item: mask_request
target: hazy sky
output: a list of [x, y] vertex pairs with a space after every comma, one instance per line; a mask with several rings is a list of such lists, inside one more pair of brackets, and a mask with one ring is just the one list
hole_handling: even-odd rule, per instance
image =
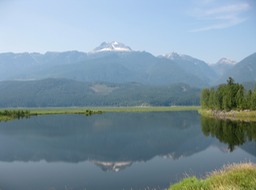
[[211, 63], [218, 61], [221, 57], [227, 57], [238, 61], [252, 53], [256, 52], [256, 0], [0, 0], [0, 52], [37, 52], [77, 50], [87, 52], [91, 51], [102, 42], [119, 41], [131, 47], [132, 49], [141, 51], [145, 50], [155, 55], [165, 54], [173, 51], [182, 54], [187, 54]]

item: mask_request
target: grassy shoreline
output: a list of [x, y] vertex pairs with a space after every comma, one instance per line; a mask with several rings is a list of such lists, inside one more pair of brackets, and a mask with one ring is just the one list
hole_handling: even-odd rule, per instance
[[170, 186], [168, 190], [255, 190], [256, 188], [256, 165], [252, 163], [242, 163], [238, 164], [234, 164], [226, 166], [224, 166], [221, 170], [210, 173], [205, 179], [199, 179], [195, 177], [189, 177], [182, 180], [182, 181]]
[[99, 109], [103, 111], [104, 112], [157, 112], [174, 111], [196, 111], [201, 107], [197, 106], [136, 106], [132, 107], [102, 107], [96, 108], [98, 107], [93, 107], [91, 108], [92, 110], [97, 109]]
[[62, 107], [32, 108], [0, 108], [0, 111], [7, 110], [28, 110], [32, 113], [43, 114], [74, 114], [72, 113], [78, 114], [82, 113], [86, 110], [98, 111], [109, 112], [146, 112], [165, 111], [188, 111], [193, 110], [197, 111], [200, 107], [201, 106], [165, 106], [167, 107], [161, 106], [136, 106], [132, 107]]
[[[63, 114], [86, 114], [84, 115], [100, 114], [104, 112], [156, 112], [177, 111], [196, 111], [201, 107], [197, 106], [179, 106], [159, 107], [154, 107], [148, 106], [150, 107], [61, 107], [41, 108], [0, 108], [0, 113], [5, 111], [5, 110], [12, 111], [18, 111], [20, 110], [29, 111], [29, 116], [40, 115], [44, 115]], [[17, 119], [14, 117], [6, 115], [2, 115], [0, 114], [0, 121], [5, 121], [13, 119]]]
[[[199, 114], [206, 117], [221, 119], [239, 120], [244, 121], [256, 121], [256, 111], [229, 111], [229, 112], [213, 110], [209, 110], [203, 109], [199, 106], [165, 106], [167, 107], [161, 106], [140, 106], [136, 107], [137, 106], [133, 107], [61, 107], [39, 108], [0, 108], [0, 113], [6, 111], [4, 110], [11, 111], [29, 111], [29, 116], [40, 115], [66, 114], [82, 114], [86, 115], [99, 114], [106, 112], [156, 112], [179, 111], [198, 111]], [[5, 121], [10, 120], [16, 118], [6, 115], [0, 115], [0, 121]]]
[[256, 121], [256, 111], [245, 110], [241, 111], [234, 110], [228, 111], [213, 110], [203, 109], [198, 109], [199, 114], [203, 116], [208, 117], [220, 119], [238, 120], [239, 121], [248, 121], [248, 122], [252, 121]]
[[[103, 112], [99, 110], [79, 109], [72, 109], [68, 110], [64, 109], [7, 109], [0, 109], [0, 121], [8, 121], [10, 120], [24, 118], [28, 118], [32, 116], [43, 115], [63, 114], [82, 114], [87, 116], [95, 114], [99, 114], [103, 113]], [[24, 113], [25, 114], [20, 114], [20, 113]]]

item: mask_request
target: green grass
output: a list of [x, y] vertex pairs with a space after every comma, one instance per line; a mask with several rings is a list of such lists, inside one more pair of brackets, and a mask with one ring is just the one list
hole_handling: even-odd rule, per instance
[[[29, 113], [30, 116], [35, 115], [40, 115], [61, 114], [86, 114], [84, 115], [100, 114], [104, 112], [156, 112], [177, 111], [186, 111], [197, 110], [201, 107], [197, 106], [171, 106], [169, 107], [67, 107], [55, 108], [57, 107], [51, 108], [22, 108], [23, 111], [24, 110], [28, 110], [30, 114]], [[7, 116], [1, 116], [0, 114], [0, 121], [5, 121], [10, 120], [15, 118]], [[21, 110], [22, 109], [11, 108], [7, 110]], [[0, 112], [2, 112], [6, 110], [6, 109], [0, 109]]]
[[0, 121], [3, 120], [5, 121], [18, 118], [18, 119], [21, 118], [28, 117], [30, 116], [30, 112], [27, 110], [0, 110]]
[[167, 190], [256, 190], [256, 165], [251, 163], [244, 163], [240, 164], [235, 164], [227, 166], [218, 171], [216, 171], [212, 172], [209, 176], [204, 179], [199, 179], [195, 177], [191, 177], [183, 179], [182, 181], [176, 184], [169, 186], [171, 187]]
[[[0, 121], [6, 121], [16, 119], [33, 116], [40, 115], [61, 114], [83, 114], [87, 116], [95, 114], [99, 114], [103, 113], [102, 111], [98, 110], [82, 109], [70, 109], [56, 108], [52, 108], [50, 109], [7, 109], [9, 110], [4, 109], [0, 109]], [[24, 113], [25, 114], [20, 114], [20, 113]]]
[[[180, 106], [158, 107], [150, 106], [148, 107], [77, 107], [73, 107], [47, 108], [21, 108], [24, 110], [29, 110], [31, 114], [36, 114], [40, 115], [47, 114], [82, 114], [87, 110], [97, 111], [110, 112], [146, 112], [175, 111], [184, 111], [197, 110], [201, 107], [197, 106]], [[17, 110], [14, 108], [10, 109], [7, 110]], [[7, 109], [1, 109], [0, 108], [0, 112], [2, 110], [2, 111]]]
[[93, 110], [98, 109], [105, 112], [158, 112], [175, 111], [196, 111], [201, 107], [197, 106], [165, 106], [160, 107], [150, 106], [144, 106], [140, 107], [98, 107], [90, 108]]
[[98, 114], [103, 113], [101, 112], [103, 111], [94, 109], [94, 110], [86, 108], [42, 108], [38, 109], [29, 109], [32, 116], [33, 115], [44, 115], [61, 114], [83, 114], [87, 115]]
[[241, 111], [234, 110], [230, 111], [218, 111], [214, 110], [198, 109], [198, 112], [202, 115], [206, 117], [216, 118], [223, 119], [239, 120], [244, 121], [256, 121], [256, 111], [245, 110]]

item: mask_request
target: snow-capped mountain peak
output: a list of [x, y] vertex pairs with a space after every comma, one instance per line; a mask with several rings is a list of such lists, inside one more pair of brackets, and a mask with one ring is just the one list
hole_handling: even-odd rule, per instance
[[134, 51], [131, 48], [122, 43], [115, 41], [109, 43], [105, 42], [101, 43], [101, 45], [94, 49], [93, 52], [111, 52], [109, 51], [116, 52], [127, 52]]
[[225, 58], [221, 58], [216, 64], [225, 64], [232, 65], [236, 64], [236, 61], [229, 59]]
[[173, 52], [163, 55], [163, 57], [173, 60], [178, 58], [181, 56], [179, 54], [175, 52]]
[[[176, 60], [174, 61], [180, 60], [193, 62], [197, 61], [196, 62], [199, 60], [188, 55], [183, 54], [179, 54], [175, 52], [171, 52], [171, 53], [166, 54], [161, 57], [163, 57], [167, 58], [171, 60]], [[195, 62], [194, 64], [196, 64]]]

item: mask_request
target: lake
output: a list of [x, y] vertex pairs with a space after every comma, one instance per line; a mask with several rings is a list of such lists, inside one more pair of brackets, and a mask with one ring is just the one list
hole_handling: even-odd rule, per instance
[[37, 116], [26, 119], [15, 120], [6, 122], [0, 122], [0, 190], [7, 190], [91, 190], [124, 190], [165, 189], [172, 183], [176, 182], [188, 175], [204, 176], [209, 172], [229, 163], [250, 161], [256, 163], [256, 124], [239, 122], [223, 121], [201, 118], [197, 111], [185, 111], [181, 112], [120, 113], [106, 113], [99, 115], [86, 116], [82, 115], [53, 115]]

